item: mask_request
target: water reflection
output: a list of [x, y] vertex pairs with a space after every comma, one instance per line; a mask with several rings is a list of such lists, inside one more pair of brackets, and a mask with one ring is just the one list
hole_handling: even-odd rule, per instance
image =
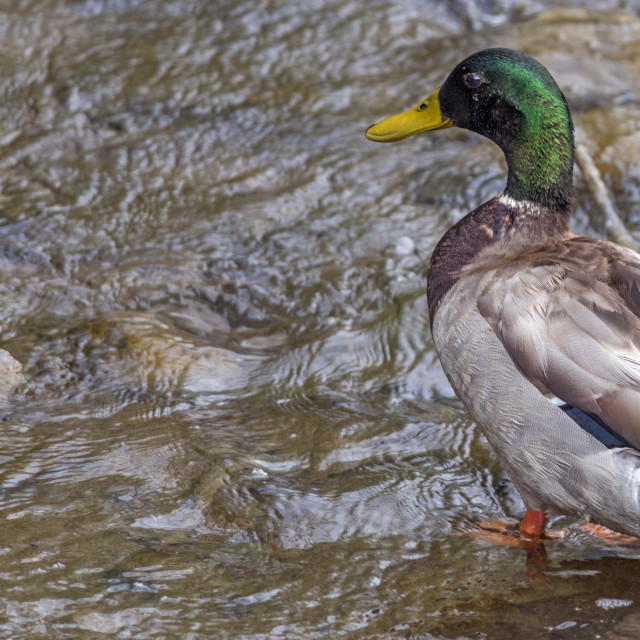
[[[304, 6], [275, 1], [248, 2], [53, 1], [15, 3], [1, 10], [0, 173], [3, 215], [0, 232], [1, 346], [23, 365], [24, 377], [4, 407], [0, 447], [0, 569], [3, 637], [39, 634], [54, 638], [85, 631], [125, 637], [500, 637], [586, 634], [630, 638], [637, 621], [636, 548], [611, 548], [560, 519], [576, 535], [550, 548], [545, 581], [531, 582], [522, 555], [456, 535], [465, 523], [521, 512], [521, 502], [444, 379], [431, 345], [424, 294], [424, 265], [436, 241], [451, 223], [502, 187], [505, 169], [495, 148], [464, 132], [413, 142], [393, 151], [365, 143], [364, 127], [403, 102], [414, 103], [470, 51], [497, 44], [526, 50], [548, 65], [563, 86], [621, 209], [634, 225], [635, 165], [640, 21], [632, 3], [609, 3], [617, 12], [553, 8], [551, 2], [325, 2]], [[592, 234], [587, 197], [579, 185], [575, 230]]]

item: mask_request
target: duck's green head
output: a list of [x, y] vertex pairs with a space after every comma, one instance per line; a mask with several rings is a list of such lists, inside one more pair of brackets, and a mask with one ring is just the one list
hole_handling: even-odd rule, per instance
[[371, 126], [366, 133], [368, 139], [381, 142], [400, 140], [423, 131], [455, 126], [472, 130], [496, 142], [504, 151], [509, 169], [509, 177], [505, 193], [517, 200], [528, 200], [556, 209], [569, 209], [572, 203], [573, 128], [566, 100], [550, 74], [539, 62], [520, 52], [499, 48], [484, 50], [474, 54], [457, 65], [443, 85], [425, 100], [408, 111]]

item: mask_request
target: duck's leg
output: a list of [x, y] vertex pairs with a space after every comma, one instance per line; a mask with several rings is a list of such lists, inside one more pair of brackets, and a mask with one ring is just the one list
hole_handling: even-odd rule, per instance
[[523, 537], [536, 542], [545, 532], [546, 514], [544, 511], [536, 511], [528, 509], [520, 525], [520, 532]]

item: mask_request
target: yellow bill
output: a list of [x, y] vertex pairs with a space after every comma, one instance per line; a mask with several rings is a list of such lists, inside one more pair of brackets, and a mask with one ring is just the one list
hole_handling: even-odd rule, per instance
[[419, 104], [405, 112], [388, 118], [369, 127], [365, 133], [368, 140], [380, 142], [392, 142], [401, 140], [423, 131], [452, 127], [454, 122], [450, 119], [443, 119], [440, 112], [438, 97], [440, 87], [427, 98]]

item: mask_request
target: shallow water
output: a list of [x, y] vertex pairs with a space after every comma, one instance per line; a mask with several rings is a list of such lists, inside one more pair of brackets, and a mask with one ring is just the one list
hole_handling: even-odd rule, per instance
[[[460, 533], [470, 521], [522, 515], [521, 501], [444, 378], [432, 347], [426, 310], [424, 266], [436, 241], [465, 212], [503, 188], [504, 162], [493, 145], [467, 132], [449, 129], [389, 146], [366, 142], [365, 126], [426, 97], [462, 57], [490, 45], [522, 49], [546, 63], [565, 91], [577, 122], [626, 223], [640, 242], [640, 178], [636, 171], [640, 113], [640, 4], [631, 2], [590, 3], [605, 11], [553, 7], [557, 2], [317, 1], [305, 7], [282, 0], [219, 2], [190, 1], [48, 0], [0, 5], [0, 207], [0, 345], [23, 365], [24, 376], [3, 407], [0, 440], [0, 637], [239, 638], [635, 638], [640, 634], [640, 549], [608, 546], [563, 518], [553, 524], [570, 528], [570, 538], [548, 546], [549, 568], [543, 576], [528, 576], [520, 550], [486, 545]], [[578, 172], [575, 231], [600, 236], [604, 230]]]

